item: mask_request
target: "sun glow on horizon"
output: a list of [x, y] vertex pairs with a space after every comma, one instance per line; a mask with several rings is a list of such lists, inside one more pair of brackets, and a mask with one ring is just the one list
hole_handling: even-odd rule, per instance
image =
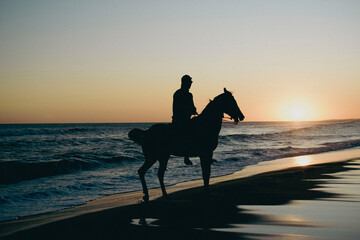
[[283, 108], [281, 114], [283, 119], [287, 121], [308, 121], [315, 120], [314, 117], [314, 110], [312, 105], [304, 101], [292, 101], [294, 102], [290, 102], [285, 106]]
[[289, 115], [290, 113], [290, 118], [297, 121], [301, 121], [305, 119], [306, 115], [306, 111], [305, 109], [298, 106], [296, 106], [291, 109], [290, 110]]

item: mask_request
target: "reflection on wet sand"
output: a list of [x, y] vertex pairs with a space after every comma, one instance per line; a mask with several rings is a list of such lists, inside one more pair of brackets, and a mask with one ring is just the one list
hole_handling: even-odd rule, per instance
[[[315, 178], [311, 179], [317, 183], [317, 189], [308, 189], [308, 191], [314, 191], [331, 192], [331, 196], [326, 196], [320, 198], [297, 200], [301, 198], [295, 198], [286, 204], [274, 205], [241, 205], [237, 206], [244, 211], [242, 212], [262, 216], [257, 223], [233, 224], [228, 228], [218, 229], [213, 230], [228, 232], [235, 232], [243, 234], [261, 234], [261, 239], [272, 239], [275, 235], [280, 239], [355, 239], [359, 236], [360, 208], [360, 160], [354, 160], [343, 166], [346, 171], [324, 173], [323, 178]], [[299, 165], [308, 161], [308, 158], [300, 158]]]
[[170, 194], [170, 200], [160, 199], [144, 204], [140, 204], [88, 214], [45, 225], [41, 227], [19, 232], [4, 239], [119, 239], [211, 239], [350, 239], [355, 239], [360, 235], [359, 224], [360, 194], [359, 190], [360, 160], [347, 162], [329, 163], [324, 165], [304, 166], [281, 171], [263, 174], [244, 179], [238, 179], [216, 184], [211, 187], [211, 195], [205, 195], [201, 187], [181, 191]]
[[294, 165], [301, 166], [307, 166], [311, 164], [311, 157], [309, 156], [300, 156], [293, 158], [295, 159], [295, 163], [297, 163]]
[[[175, 232], [182, 231], [181, 235], [175, 235], [184, 237], [184, 234], [206, 234], [208, 239], [228, 238], [237, 239], [320, 239], [351, 239], [358, 231], [354, 225], [358, 222], [357, 216], [347, 210], [351, 209], [359, 213], [359, 205], [360, 195], [357, 195], [358, 202], [352, 205], [341, 201], [346, 197], [341, 194], [341, 189], [336, 190], [336, 180], [346, 183], [351, 177], [346, 177], [346, 170], [360, 172], [356, 167], [360, 165], [358, 160], [347, 163], [336, 163], [305, 168], [300, 171], [293, 170], [283, 171], [282, 173], [265, 175], [260, 178], [255, 178], [244, 181], [240, 180], [216, 185], [212, 188], [213, 192], [210, 198], [203, 196], [201, 192], [196, 190], [188, 190], [171, 195], [174, 200], [168, 201], [162, 200], [147, 206], [148, 216], [156, 218], [156, 220], [149, 218], [147, 227], [159, 227]], [[310, 160], [309, 158], [297, 158], [299, 165], [305, 167]], [[359, 185], [353, 184], [351, 188], [355, 192]], [[327, 187], [331, 187], [333, 191], [329, 192]], [[339, 219], [345, 224], [338, 224]], [[327, 184], [330, 179], [332, 184]]]

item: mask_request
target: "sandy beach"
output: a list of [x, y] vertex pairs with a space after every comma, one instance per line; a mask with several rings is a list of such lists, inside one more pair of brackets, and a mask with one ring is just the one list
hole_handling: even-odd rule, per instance
[[56, 212], [26, 217], [0, 223], [0, 235], [2, 239], [357, 239], [360, 235], [360, 148], [342, 151], [288, 158], [271, 161], [248, 167], [242, 171], [226, 176], [211, 179], [211, 195], [205, 195], [201, 187], [202, 181], [192, 181], [167, 187], [171, 200], [162, 199], [159, 188], [150, 190], [151, 201], [147, 204], [141, 203], [142, 194], [140, 191], [114, 195], [99, 199], [77, 207]]

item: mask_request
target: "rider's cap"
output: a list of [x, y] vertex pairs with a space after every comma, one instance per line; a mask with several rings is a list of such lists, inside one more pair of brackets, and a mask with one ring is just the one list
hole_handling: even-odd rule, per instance
[[181, 78], [181, 82], [184, 83], [192, 83], [192, 79], [189, 75], [185, 75]]

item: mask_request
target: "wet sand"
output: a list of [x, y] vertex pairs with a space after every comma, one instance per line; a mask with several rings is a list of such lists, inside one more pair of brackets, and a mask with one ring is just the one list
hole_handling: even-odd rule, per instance
[[[142, 195], [141, 191], [115, 195], [93, 201], [81, 206], [52, 213], [26, 217], [0, 223], [0, 235], [4, 239], [358, 239], [360, 235], [360, 148], [343, 151], [289, 158], [266, 162], [250, 167], [231, 175], [212, 179], [211, 194], [207, 196], [202, 190], [200, 181], [187, 182], [167, 187], [171, 200], [160, 199], [160, 189], [152, 189], [150, 193], [152, 201], [147, 204], [140, 203]], [[217, 171], [215, 165], [212, 171]]]

